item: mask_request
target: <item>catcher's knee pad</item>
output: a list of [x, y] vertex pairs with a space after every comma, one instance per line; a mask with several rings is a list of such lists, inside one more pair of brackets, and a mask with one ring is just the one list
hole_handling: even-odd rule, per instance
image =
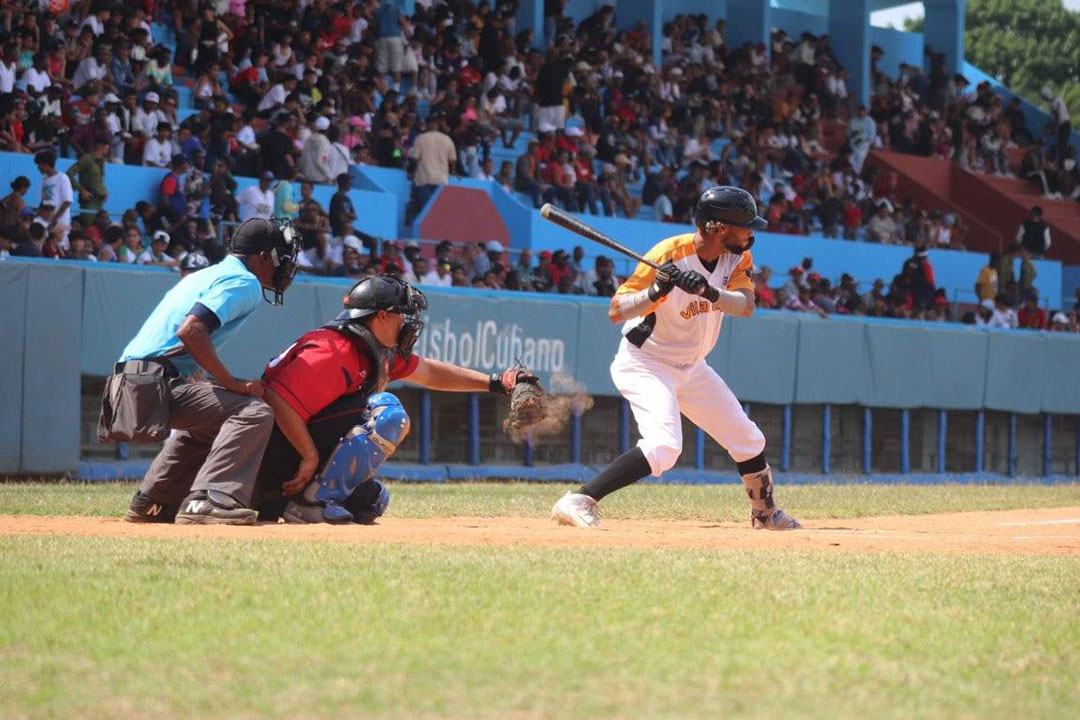
[[[397, 446], [408, 434], [411, 420], [395, 395], [384, 392], [372, 395], [368, 402], [362, 424], [353, 427], [337, 445], [319, 476], [305, 489], [304, 500], [310, 503], [319, 503], [328, 509], [337, 506], [331, 513], [341, 509], [348, 498], [359, 488], [372, 479], [379, 466], [396, 451]], [[366, 508], [376, 502], [378, 498], [372, 498], [370, 502], [358, 506]], [[388, 503], [389, 496], [387, 492], [382, 508]]]

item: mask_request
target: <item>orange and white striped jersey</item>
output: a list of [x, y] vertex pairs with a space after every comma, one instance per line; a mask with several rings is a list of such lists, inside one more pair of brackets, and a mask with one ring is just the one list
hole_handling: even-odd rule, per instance
[[[720, 333], [724, 313], [702, 297], [691, 295], [677, 287], [649, 307], [648, 312], [623, 323], [622, 334], [628, 341], [658, 360], [679, 367], [689, 366], [706, 357], [713, 348]], [[666, 238], [656, 245], [644, 256], [659, 265], [672, 261], [681, 270], [694, 270], [702, 274], [712, 286], [727, 290], [753, 289], [752, 274], [753, 261], [750, 250], [737, 254], [722, 252], [711, 274], [699, 260], [694, 247], [694, 232]], [[647, 289], [655, 278], [656, 270], [640, 262], [633, 274], [618, 288], [617, 293], [631, 293]]]

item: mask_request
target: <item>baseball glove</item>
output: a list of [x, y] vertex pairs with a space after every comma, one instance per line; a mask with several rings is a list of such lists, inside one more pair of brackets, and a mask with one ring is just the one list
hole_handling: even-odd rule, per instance
[[547, 415], [547, 396], [538, 381], [518, 381], [513, 388], [510, 395], [510, 408], [507, 418], [504, 423], [504, 430], [508, 432], [517, 433], [528, 429], [544, 420]]

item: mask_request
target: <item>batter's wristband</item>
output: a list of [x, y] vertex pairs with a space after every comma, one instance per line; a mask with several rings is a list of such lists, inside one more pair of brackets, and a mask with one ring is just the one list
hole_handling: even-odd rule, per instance
[[491, 373], [489, 377], [489, 392], [505, 395], [507, 391], [502, 381], [501, 373]]

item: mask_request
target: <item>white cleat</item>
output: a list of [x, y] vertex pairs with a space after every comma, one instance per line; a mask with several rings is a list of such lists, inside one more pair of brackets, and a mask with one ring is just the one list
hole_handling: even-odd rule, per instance
[[774, 508], [770, 515], [761, 514], [751, 511], [751, 524], [753, 529], [763, 529], [784, 531], [785, 530], [795, 530], [802, 529], [802, 524], [779, 508]]
[[561, 525], [569, 525], [579, 527], [599, 527], [599, 518], [597, 512], [597, 501], [591, 497], [580, 493], [568, 492], [556, 502], [551, 511], [551, 518]]

